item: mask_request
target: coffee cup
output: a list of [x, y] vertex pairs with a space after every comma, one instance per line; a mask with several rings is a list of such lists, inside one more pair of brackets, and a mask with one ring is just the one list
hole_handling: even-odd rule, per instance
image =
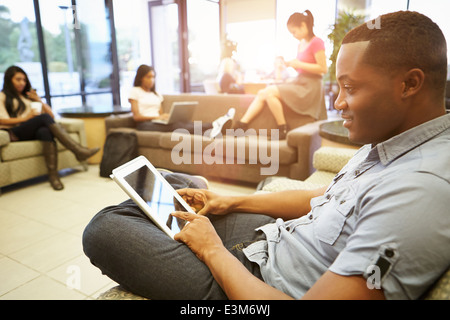
[[40, 114], [42, 111], [42, 103], [40, 102], [31, 102], [31, 107], [33, 111]]

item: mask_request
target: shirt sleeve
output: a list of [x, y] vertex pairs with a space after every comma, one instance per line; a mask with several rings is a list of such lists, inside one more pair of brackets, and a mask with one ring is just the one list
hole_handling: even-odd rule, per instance
[[159, 97], [161, 104], [164, 100], [164, 98], [161, 94], [157, 93], [155, 94]]
[[139, 89], [138, 87], [135, 87], [131, 88], [131, 89], [129, 93], [129, 99], [135, 100], [139, 100]]
[[6, 109], [5, 105], [5, 101], [6, 97], [4, 93], [2, 92], [0, 92], [0, 119], [9, 119], [9, 115]]
[[448, 219], [449, 198], [450, 188], [448, 182], [429, 173], [415, 172], [400, 180], [383, 181], [369, 191], [360, 202], [355, 203], [354, 214], [359, 214], [354, 232], [348, 239], [345, 247], [328, 270], [345, 276], [354, 275], [364, 275], [369, 288], [381, 287], [387, 299], [418, 299], [436, 280], [448, 267], [450, 259], [450, 251], [447, 246], [450, 241], [450, 219]]
[[310, 46], [310, 50], [312, 54], [315, 54], [320, 51], [325, 49], [324, 41], [320, 38], [319, 37], [315, 37], [311, 42]]

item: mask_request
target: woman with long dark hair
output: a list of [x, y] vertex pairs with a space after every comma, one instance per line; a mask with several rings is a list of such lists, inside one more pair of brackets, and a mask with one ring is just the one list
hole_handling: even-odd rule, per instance
[[310, 11], [308, 10], [302, 13], [295, 13], [291, 15], [287, 23], [287, 27], [290, 33], [299, 41], [297, 57], [290, 61], [285, 62], [286, 66], [293, 68], [299, 73], [295, 80], [290, 82], [269, 86], [259, 92], [247, 111], [236, 126], [245, 130], [250, 122], [261, 112], [265, 104], [267, 104], [277, 123], [279, 131], [279, 138], [284, 139], [288, 130], [285, 117], [283, 111], [283, 104], [297, 113], [311, 116], [312, 117], [318, 119], [321, 109], [325, 108], [322, 87], [322, 77], [327, 71], [325, 48], [323, 40], [316, 36], [313, 31], [314, 19]]
[[[138, 67], [134, 81], [134, 85], [129, 94], [129, 100], [134, 119], [137, 123], [136, 127], [138, 130], [149, 131], [171, 132], [179, 128], [187, 129], [191, 133], [195, 132], [193, 122], [179, 122], [166, 125], [154, 123], [150, 120], [159, 119], [167, 119], [169, 114], [163, 112], [162, 106], [163, 96], [156, 92], [155, 85], [155, 80], [156, 74], [153, 67], [144, 64]], [[210, 129], [209, 137], [214, 138], [221, 134], [225, 134], [226, 129], [230, 128], [235, 111], [234, 107], [229, 109], [227, 114], [217, 119], [212, 123], [202, 123], [202, 134]]]
[[[5, 130], [9, 132], [11, 141], [19, 141], [38, 140], [42, 141], [43, 151], [49, 175], [49, 181], [54, 190], [62, 190], [64, 187], [59, 178], [57, 167], [57, 153], [56, 144], [53, 138], [56, 138], [68, 149], [73, 152], [78, 161], [84, 161], [99, 151], [99, 148], [89, 149], [80, 145], [69, 136], [54, 120], [54, 116], [49, 105], [45, 104], [32, 88], [27, 75], [24, 70], [16, 66], [11, 66], [5, 71], [3, 89], [0, 93], [0, 130]], [[42, 107], [41, 111], [32, 109], [32, 102], [38, 102]]]
[[163, 113], [162, 106], [163, 97], [155, 91], [155, 71], [153, 67], [143, 64], [137, 70], [133, 85], [129, 95], [129, 100], [134, 119], [137, 123], [138, 129], [143, 130], [148, 129], [148, 126], [152, 123], [148, 121], [156, 119], [164, 119], [168, 117], [168, 114]]

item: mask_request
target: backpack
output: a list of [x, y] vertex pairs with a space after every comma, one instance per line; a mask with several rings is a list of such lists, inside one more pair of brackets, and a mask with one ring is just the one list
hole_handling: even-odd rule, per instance
[[100, 165], [100, 177], [109, 177], [114, 169], [123, 164], [137, 157], [138, 155], [138, 148], [137, 137], [135, 133], [129, 132], [110, 132], [107, 137], [104, 146], [104, 150], [102, 158]]

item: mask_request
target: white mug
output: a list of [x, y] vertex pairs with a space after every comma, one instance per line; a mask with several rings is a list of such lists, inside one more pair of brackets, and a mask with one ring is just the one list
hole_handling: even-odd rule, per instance
[[39, 114], [42, 113], [42, 103], [40, 102], [31, 102], [31, 106], [32, 110]]

